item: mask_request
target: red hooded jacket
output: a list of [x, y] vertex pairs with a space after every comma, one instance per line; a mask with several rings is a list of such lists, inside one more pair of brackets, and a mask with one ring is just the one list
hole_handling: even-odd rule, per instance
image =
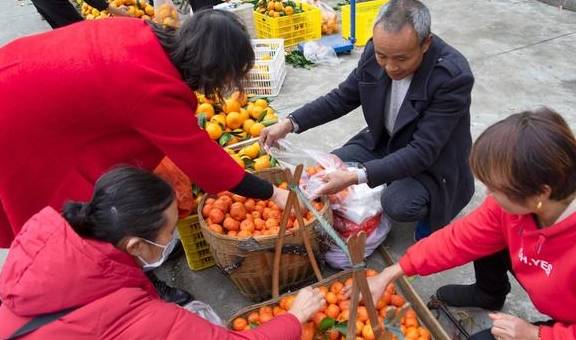
[[527, 292], [538, 311], [549, 316], [557, 322], [551, 326], [541, 326], [541, 336], [542, 340], [561, 339], [576, 339], [576, 274], [576, 213], [572, 213], [552, 226], [539, 229], [531, 215], [515, 215], [505, 212], [494, 199], [489, 196], [479, 208], [469, 215], [456, 221], [409, 248], [399, 263], [406, 275], [427, 275], [455, 267], [508, 248], [511, 257], [512, 269], [516, 278]]
[[18, 39], [0, 48], [0, 215], [0, 247], [7, 248], [24, 223], [34, 214], [48, 205], [60, 210], [65, 200], [89, 200], [95, 181], [104, 173], [117, 164], [129, 164], [151, 170], [155, 168], [166, 154], [194, 183], [210, 193], [234, 188], [243, 178], [244, 172], [207, 134], [198, 127], [195, 115], [197, 100], [193, 91], [187, 86], [161, 46], [152, 30], [144, 21], [131, 18], [112, 18], [104, 20], [82, 22], [49, 32]]
[[0, 277], [0, 298], [3, 303], [0, 307], [0, 338], [6, 338], [35, 315], [54, 312], [73, 307], [79, 307], [61, 318], [34, 331], [21, 339], [198, 339], [264, 339], [295, 340], [300, 339], [301, 325], [293, 315], [285, 314], [277, 317], [254, 330], [241, 332], [233, 332], [214, 325], [177, 305], [164, 302], [159, 299], [150, 282], [131, 256], [107, 243], [80, 238], [56, 210], [48, 207], [32, 217], [25, 225], [11, 246], [8, 257]]

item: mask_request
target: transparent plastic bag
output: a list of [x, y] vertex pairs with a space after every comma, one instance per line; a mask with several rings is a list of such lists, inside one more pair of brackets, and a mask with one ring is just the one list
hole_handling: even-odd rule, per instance
[[311, 41], [305, 43], [303, 47], [303, 54], [306, 59], [316, 64], [335, 65], [340, 64], [341, 60], [337, 56], [335, 51], [332, 47], [324, 45], [317, 41]]
[[212, 307], [205, 303], [200, 301], [195, 300], [183, 306], [183, 308], [198, 315], [204, 319], [205, 319], [213, 324], [225, 327], [225, 325], [223, 321], [218, 315], [212, 308]]
[[154, 11], [155, 15], [154, 18], [154, 22], [170, 28], [176, 28], [180, 27], [180, 17], [175, 6], [171, 0], [154, 0]]
[[336, 12], [331, 6], [324, 2], [317, 0], [303, 0], [307, 3], [315, 6], [319, 8], [321, 12], [321, 20], [322, 18], [321, 30], [322, 34], [327, 35], [333, 34], [339, 31], [338, 21], [338, 17]]

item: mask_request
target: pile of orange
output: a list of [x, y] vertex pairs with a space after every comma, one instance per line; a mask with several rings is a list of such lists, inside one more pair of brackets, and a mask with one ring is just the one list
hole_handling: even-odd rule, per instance
[[294, 14], [303, 13], [302, 6], [290, 0], [281, 1], [267, 0], [259, 0], [255, 11], [262, 14], [272, 17], [278, 18], [279, 17], [289, 16]]
[[[319, 324], [328, 317], [339, 323], [348, 323], [349, 319], [351, 300], [342, 294], [342, 289], [346, 286], [352, 286], [352, 279], [350, 278], [342, 282], [337, 280], [328, 286], [318, 287], [326, 300], [326, 304], [321, 311], [317, 312], [310, 321], [303, 325], [301, 340], [324, 339], [345, 339], [344, 335], [334, 328], [329, 329], [322, 333], [319, 329]], [[280, 299], [279, 303], [275, 305], [262, 307], [246, 316], [234, 319], [231, 326], [236, 331], [248, 330], [258, 326], [278, 315], [285, 313], [289, 310], [294, 300], [294, 294]], [[406, 310], [401, 319], [400, 329], [405, 338], [409, 340], [431, 340], [431, 333], [421, 325], [414, 310], [410, 308]], [[390, 284], [376, 306], [377, 307], [380, 323], [391, 308], [398, 311], [406, 303], [404, 298], [397, 293], [394, 285]], [[356, 340], [374, 340], [375, 336], [370, 323], [367, 309], [361, 302], [357, 309], [356, 326]], [[373, 270], [366, 270], [366, 276], [373, 276], [378, 273]]]
[[[227, 192], [217, 194], [216, 198], [212, 197], [206, 199], [201, 211], [210, 231], [220, 234], [241, 238], [274, 235], [279, 234], [281, 218], [283, 211], [274, 203], [268, 200], [255, 200]], [[299, 228], [298, 222], [294, 216], [290, 216], [287, 225], [287, 230]], [[313, 214], [309, 211], [305, 211], [304, 217], [306, 225], [313, 221]], [[319, 211], [323, 208], [323, 202], [313, 202], [314, 207]], [[286, 183], [279, 185], [285, 187]]]
[[[301, 183], [306, 181], [307, 180], [311, 177], [325, 170], [321, 165], [316, 165], [312, 166], [309, 166], [305, 168], [305, 170], [306, 176], [301, 179]], [[348, 196], [350, 189], [346, 188], [335, 194], [329, 195], [328, 197], [331, 203], [336, 204], [341, 202]]]
[[[154, 7], [145, 0], [112, 0], [109, 5], [119, 8], [125, 8], [126, 12], [131, 16], [145, 20], [149, 20], [155, 17]], [[82, 16], [89, 20], [110, 17], [108, 10], [99, 11], [86, 3], [82, 0], [77, 0], [77, 2], [80, 6]]]
[[201, 94], [197, 94], [199, 105], [198, 105], [196, 114], [199, 119], [199, 124], [208, 134], [210, 138], [219, 142], [221, 146], [230, 145], [252, 138], [260, 136], [261, 132], [265, 127], [273, 124], [278, 121], [278, 116], [270, 106], [268, 101], [262, 98], [250, 100], [246, 94], [236, 91], [222, 103], [217, 103], [210, 100]]

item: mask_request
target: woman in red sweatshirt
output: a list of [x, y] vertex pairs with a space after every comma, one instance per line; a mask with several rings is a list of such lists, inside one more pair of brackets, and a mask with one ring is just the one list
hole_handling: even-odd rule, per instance
[[20, 334], [22, 339], [261, 339], [298, 340], [301, 334], [301, 325], [326, 303], [317, 289], [305, 289], [299, 292], [288, 313], [279, 316], [253, 330], [235, 332], [216, 326], [175, 304], [167, 303], [160, 299], [141, 268], [154, 268], [164, 261], [175, 241], [174, 232], [178, 216], [177, 205], [172, 188], [158, 177], [147, 171], [131, 167], [122, 167], [108, 172], [96, 182], [93, 196], [89, 202], [68, 202], [62, 214], [47, 206], [28, 221], [13, 243], [0, 277], [0, 338], [5, 339], [17, 335], [17, 331], [33, 319], [37, 323], [28, 333]]
[[480, 207], [470, 214], [456, 221], [409, 248], [399, 262], [387, 268], [371, 280], [370, 286], [374, 299], [378, 299], [390, 282], [403, 275], [430, 275], [508, 249], [510, 270], [528, 294], [538, 311], [551, 317], [550, 321], [536, 325], [511, 315], [500, 313], [489, 314], [494, 323], [491, 329], [472, 336], [473, 339], [565, 339], [576, 339], [576, 261], [576, 169], [576, 141], [573, 133], [561, 116], [547, 109], [515, 114], [489, 127], [474, 144], [471, 155], [471, 165], [476, 177], [487, 186], [489, 195]]

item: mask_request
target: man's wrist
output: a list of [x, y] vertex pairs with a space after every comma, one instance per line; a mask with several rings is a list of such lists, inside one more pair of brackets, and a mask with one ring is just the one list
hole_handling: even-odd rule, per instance
[[290, 114], [287, 116], [287, 120], [291, 123], [292, 128], [290, 132], [297, 133], [299, 129], [299, 126], [294, 117], [292, 114]]

